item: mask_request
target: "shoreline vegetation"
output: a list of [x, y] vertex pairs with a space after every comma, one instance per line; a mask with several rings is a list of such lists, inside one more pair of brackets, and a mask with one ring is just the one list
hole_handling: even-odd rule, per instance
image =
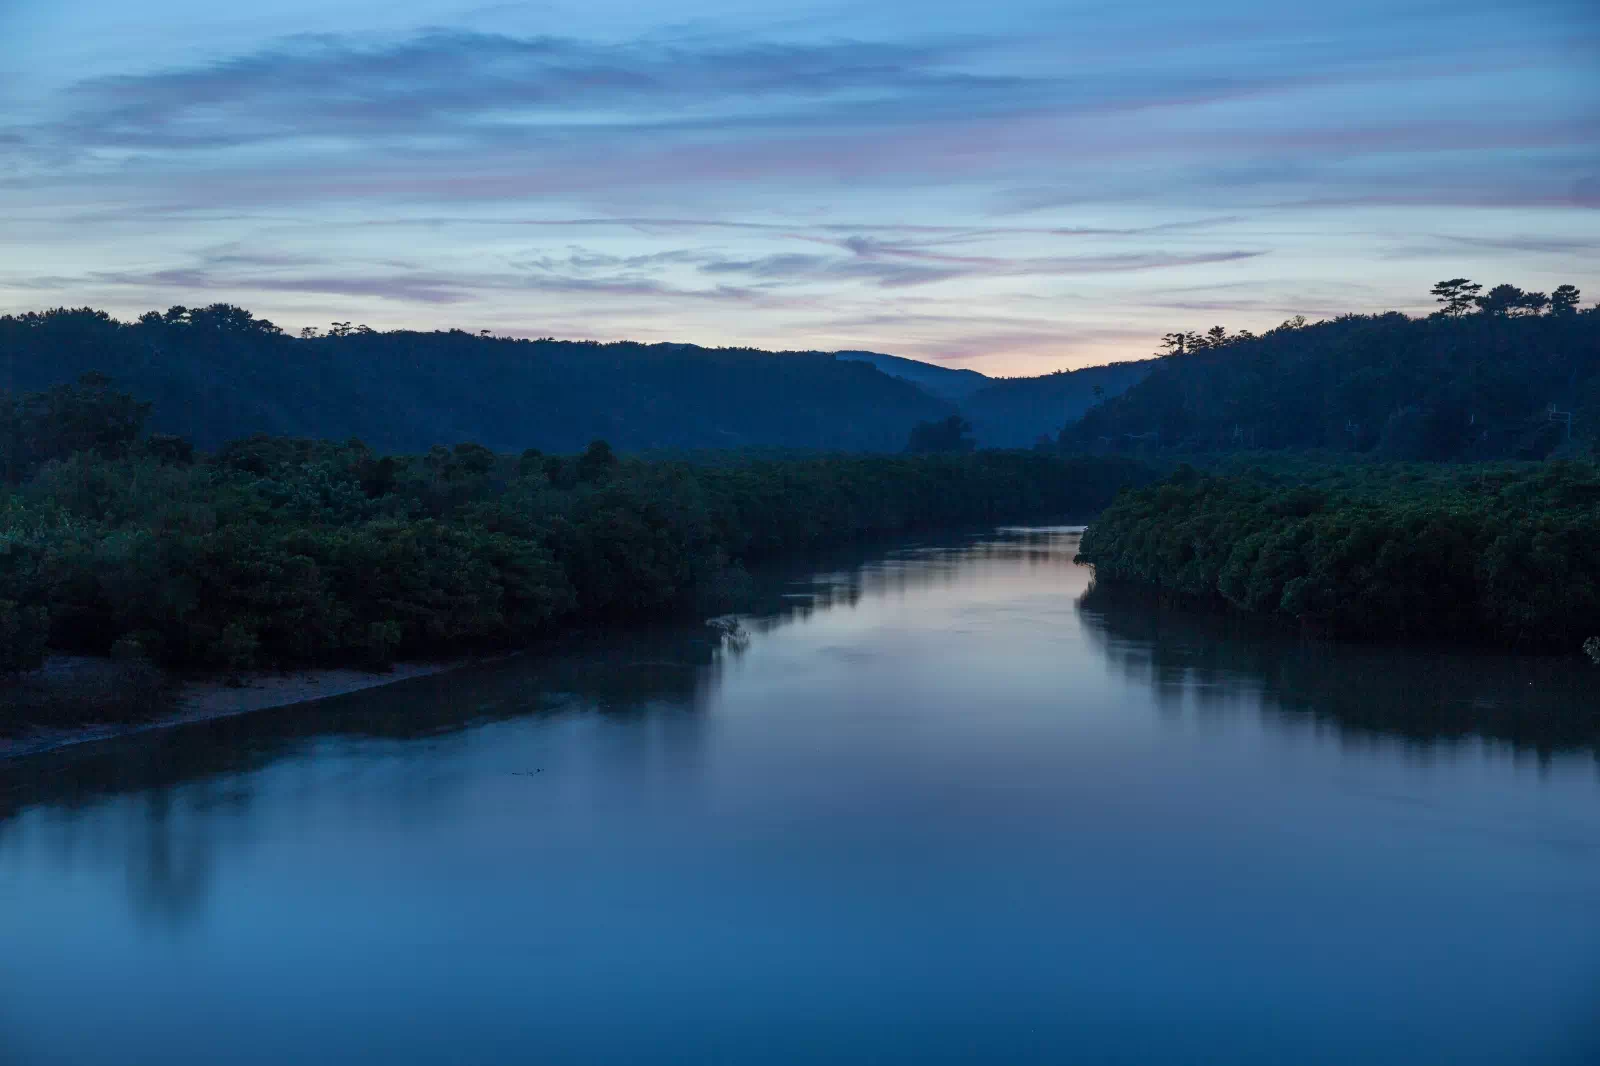
[[1169, 465], [1188, 460], [1209, 473], [1183, 468], [1167, 482], [1128, 494], [1101, 516], [1084, 537], [1080, 559], [1094, 565], [1098, 582], [1139, 588], [1162, 599], [1222, 606], [1314, 634], [1347, 639], [1435, 641], [1600, 657], [1600, 305], [1580, 307], [1581, 291], [1569, 283], [1545, 293], [1457, 278], [1442, 280], [1430, 290], [1439, 307], [1429, 316], [1348, 314], [1313, 324], [1298, 316], [1259, 336], [1220, 327], [1164, 335], [1165, 356], [1145, 378], [1065, 427], [1056, 442], [1061, 451], [1136, 455]]
[[1083, 535], [1078, 560], [1095, 566], [1096, 583], [1139, 590], [1170, 602], [1213, 605], [1294, 625], [1307, 634], [1365, 641], [1435, 641], [1595, 657], [1600, 629], [1600, 464], [1588, 460], [1472, 466], [1286, 464], [1282, 470], [1258, 465], [1240, 472], [1203, 473], [1185, 465], [1164, 481], [1128, 491], [1102, 513]]
[[[295, 339], [238, 307], [176, 308], [126, 324], [87, 309], [0, 317], [0, 361], [13, 382], [41, 384], [101, 360], [134, 377], [172, 412], [204, 421], [202, 442], [149, 429], [153, 409], [96, 372], [31, 393], [0, 393], [0, 746], [23, 731], [170, 719], [184, 679], [208, 676], [289, 692], [288, 672], [361, 670], [380, 684], [394, 666], [506, 653], [566, 630], [720, 613], [749, 592], [748, 563], [868, 538], [1034, 516], [1099, 514], [1081, 545], [1101, 587], [1132, 586], [1163, 599], [1221, 606], [1324, 637], [1447, 642], [1600, 657], [1600, 305], [1582, 310], [1574, 285], [1540, 293], [1455, 279], [1438, 283], [1434, 316], [1348, 315], [1315, 324], [1296, 318], [1261, 336], [1224, 330], [1167, 334], [1164, 359], [1125, 368], [1079, 419], [1084, 382], [1049, 382], [1072, 422], [1030, 450], [977, 450], [970, 423], [938, 396], [850, 360], [659, 346], [520, 345], [462, 334], [386, 334], [348, 325]], [[457, 425], [493, 427], [491, 440], [393, 455], [355, 439], [221, 434], [261, 424], [263, 396], [283, 415], [340, 413], [386, 440], [461, 439]], [[644, 454], [621, 455], [600, 439], [575, 454], [507, 453], [507, 441], [583, 441], [572, 405], [599, 410]], [[340, 366], [375, 386], [367, 395], [286, 381], [331, 382]], [[383, 367], [403, 354], [415, 391], [385, 393]], [[704, 450], [703, 441], [769, 440], [761, 449]], [[475, 379], [450, 360], [469, 353], [493, 373]], [[807, 451], [789, 445], [820, 439], [867, 451]], [[516, 387], [517, 374], [550, 374], [544, 391]], [[619, 389], [648, 410], [606, 406]], [[275, 378], [266, 368], [282, 358], [295, 373]]]
[[[243, 678], [267, 670], [392, 667], [393, 663], [509, 652], [562, 630], [719, 613], [749, 588], [745, 564], [813, 548], [921, 529], [1099, 511], [1123, 488], [1155, 477], [1148, 465], [1122, 457], [1064, 457], [1043, 452], [990, 451], [916, 455], [825, 455], [772, 459], [726, 453], [693, 461], [628, 459], [598, 440], [578, 455], [500, 454], [471, 442], [414, 456], [380, 455], [361, 443], [254, 437], [200, 455], [180, 439], [143, 432], [149, 408], [95, 375], [74, 384], [5, 400], [0, 436], [8, 485], [0, 507], [0, 672], [11, 675], [9, 699], [0, 703], [0, 736], [34, 726], [151, 720], [171, 708], [171, 678], [202, 672]], [[48, 653], [107, 657], [123, 677], [94, 699], [19, 698]]]

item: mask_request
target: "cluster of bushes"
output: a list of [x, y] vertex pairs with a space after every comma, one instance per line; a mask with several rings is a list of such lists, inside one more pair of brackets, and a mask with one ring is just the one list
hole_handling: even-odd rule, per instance
[[1600, 626], [1600, 466], [1589, 462], [1551, 462], [1537, 465], [1426, 468], [1398, 465], [1336, 466], [1286, 479], [1264, 472], [1205, 477], [1187, 466], [1167, 480], [1124, 495], [1101, 515], [1083, 537], [1080, 559], [1094, 565], [1097, 581], [1135, 583], [1181, 598], [1215, 600], [1248, 612], [1291, 619], [1313, 631], [1352, 638], [1460, 639], [1576, 653]]
[[598, 441], [576, 456], [502, 455], [472, 443], [410, 456], [383, 456], [362, 444], [254, 436], [198, 457], [138, 435], [141, 406], [127, 407], [97, 380], [65, 389], [58, 407], [77, 412], [91, 399], [117, 413], [133, 412], [135, 433], [120, 432], [113, 447], [63, 445], [35, 457], [29, 473], [0, 500], [0, 669], [14, 671], [38, 664], [46, 647], [104, 654], [121, 640], [166, 665], [240, 668], [260, 664], [368, 663], [515, 644], [559, 625], [650, 617], [738, 589], [742, 561], [824, 543], [929, 526], [1097, 510], [1127, 484], [1149, 479], [1142, 466], [1120, 459], [1070, 459], [1024, 452], [895, 456], [841, 456], [704, 463], [626, 459]]

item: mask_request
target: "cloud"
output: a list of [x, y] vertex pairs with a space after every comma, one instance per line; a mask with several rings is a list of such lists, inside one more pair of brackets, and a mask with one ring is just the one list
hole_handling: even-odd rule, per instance
[[1455, 244], [1478, 248], [1501, 250], [1580, 255], [1592, 255], [1600, 252], [1600, 235], [1585, 237], [1530, 236], [1486, 237], [1444, 235], [1441, 239]]
[[806, 239], [835, 244], [853, 254], [847, 257], [799, 253], [781, 253], [753, 259], [728, 259], [704, 263], [698, 269], [709, 274], [741, 274], [766, 280], [864, 279], [889, 289], [967, 278], [1090, 275], [1140, 271], [1247, 260], [1267, 253], [1261, 250], [1232, 250], [1194, 253], [1134, 252], [1102, 255], [1031, 257], [959, 256], [892, 244], [870, 237], [851, 237], [840, 240]]
[[947, 46], [852, 42], [809, 45], [748, 43], [740, 46], [696, 49], [644, 42], [610, 45], [553, 37], [521, 38], [498, 34], [435, 30], [398, 42], [370, 46], [333, 36], [295, 36], [258, 51], [202, 66], [88, 79], [68, 90], [66, 114], [42, 131], [81, 147], [211, 148], [279, 140], [325, 137], [431, 136], [450, 131], [488, 141], [516, 139], [518, 135], [600, 136], [631, 123], [692, 129], [747, 121], [804, 123], [805, 111], [783, 112], [797, 101], [849, 100], [851, 107], [919, 96], [974, 96], [1025, 87], [1025, 79], [970, 73], [948, 68], [956, 51]]
[[[350, 297], [369, 297], [392, 302], [429, 305], [460, 304], [479, 300], [487, 293], [510, 292], [641, 298], [764, 306], [793, 306], [797, 301], [740, 286], [720, 285], [709, 288], [681, 288], [650, 279], [623, 277], [600, 278], [514, 273], [449, 274], [402, 272], [363, 275], [355, 272], [298, 274], [290, 276], [217, 270], [208, 265], [140, 271], [92, 271], [77, 277], [52, 276], [8, 280], [8, 286], [23, 289], [70, 290], [125, 288], [171, 293], [193, 300], [205, 294], [253, 292], [260, 293], [295, 293]], [[221, 266], [228, 262], [225, 258], [213, 261]]]
[[[182, 19], [148, 18], [160, 48], [129, 40], [111, 65], [79, 78], [39, 66], [0, 122], [0, 176], [17, 263], [46, 264], [52, 275], [4, 282], [12, 292], [80, 303], [86, 294], [237, 299], [279, 318], [318, 303], [425, 324], [440, 306], [460, 305], [508, 330], [521, 321], [573, 323], [575, 333], [713, 339], [759, 337], [764, 346], [812, 348], [828, 316], [878, 320], [844, 343], [922, 353], [1054, 352], [1070, 334], [1076, 359], [1133, 342], [1097, 332], [1125, 322], [1139, 338], [1160, 334], [1175, 310], [1267, 316], [1310, 291], [1309, 311], [1357, 309], [1425, 290], [1431, 268], [1395, 254], [1409, 246], [1445, 250], [1463, 262], [1573, 263], [1586, 210], [1600, 206], [1600, 70], [1588, 59], [1600, 41], [1600, 17], [1591, 3], [1459, 0], [1444, 18], [1432, 0], [1353, 0], [1338, 9], [1227, 0], [1203, 6], [1000, 5], [932, 10], [910, 30], [877, 12], [820, 15], [814, 6], [755, 23], [695, 7], [566, 19], [560, 37], [526, 35], [526, 12], [475, 15], [474, 26], [355, 36], [213, 37]], [[1178, 293], [1159, 284], [1222, 276], [1256, 291]], [[1308, 287], [1337, 275], [1371, 280], [1370, 292]]]

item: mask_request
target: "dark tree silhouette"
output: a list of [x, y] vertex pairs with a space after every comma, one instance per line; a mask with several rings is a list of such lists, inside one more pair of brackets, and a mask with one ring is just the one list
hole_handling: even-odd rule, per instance
[[917, 454], [971, 452], [975, 447], [975, 442], [971, 435], [972, 427], [961, 415], [951, 415], [939, 421], [918, 423], [911, 432], [906, 449], [907, 452]]
[[1481, 312], [1491, 315], [1508, 315], [1524, 306], [1527, 295], [1523, 290], [1516, 286], [1508, 284], [1499, 284], [1490, 289], [1486, 295], [1476, 298], [1475, 302]]
[[1465, 278], [1455, 278], [1438, 282], [1430, 291], [1442, 306], [1438, 314], [1446, 316], [1458, 316], [1471, 312], [1477, 305], [1477, 298], [1482, 289], [1482, 285]]
[[1580, 299], [1580, 291], [1577, 287], [1570, 284], [1559, 285], [1550, 295], [1549, 311], [1550, 315], [1564, 316], [1574, 314], [1578, 311]]

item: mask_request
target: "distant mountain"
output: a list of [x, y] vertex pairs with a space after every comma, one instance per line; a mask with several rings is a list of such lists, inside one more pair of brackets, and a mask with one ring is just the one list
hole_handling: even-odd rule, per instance
[[979, 444], [989, 447], [1030, 447], [1042, 436], [1055, 439], [1064, 426], [1077, 420], [1097, 402], [1121, 395], [1147, 377], [1159, 361], [1151, 359], [1092, 367], [1028, 378], [996, 379], [960, 402], [961, 411], [973, 425]]
[[938, 398], [954, 403], [973, 425], [977, 442], [983, 447], [1030, 447], [1041, 437], [1055, 438], [1065, 425], [1075, 420], [1101, 399], [1117, 396], [1143, 379], [1155, 365], [1155, 360], [1137, 361], [1022, 378], [996, 379], [970, 369], [954, 369], [891, 355], [861, 351], [839, 351], [835, 358], [870, 363], [882, 372], [913, 383]]
[[382, 451], [411, 452], [472, 440], [499, 451], [574, 451], [599, 438], [627, 451], [761, 447], [853, 451], [901, 451], [915, 424], [961, 413], [973, 423], [980, 446], [1030, 448], [1041, 435], [1053, 437], [1095, 402], [1094, 386], [1115, 397], [1147, 374], [1147, 364], [1124, 364], [1034, 378], [1002, 379], [873, 352], [773, 352], [667, 343], [654, 345], [490, 338], [462, 332], [353, 331], [341, 336], [294, 338], [237, 306], [221, 305], [148, 314], [131, 323], [88, 308], [0, 317], [0, 390], [37, 391], [97, 371], [154, 407], [152, 428], [189, 437], [202, 449], [255, 433], [336, 439], [355, 437]]
[[868, 363], [884, 373], [914, 383], [929, 393], [947, 401], [958, 404], [989, 384], [994, 380], [981, 373], [968, 369], [954, 369], [892, 355], [863, 351], [845, 351], [833, 353], [838, 360]]
[[947, 417], [952, 405], [913, 384], [858, 361], [836, 360], [831, 354], [700, 348], [694, 345], [534, 341], [485, 338], [462, 332], [371, 332], [310, 339], [291, 338], [240, 309], [219, 305], [174, 316], [151, 315], [128, 324], [89, 309], [0, 317], [0, 390], [37, 391], [97, 370], [154, 407], [152, 429], [188, 436], [204, 449], [256, 432], [333, 439], [357, 437], [381, 451], [414, 452], [439, 444], [475, 441], [498, 451], [574, 451], [599, 438], [622, 450], [733, 448], [751, 446], [852, 451], [900, 451], [917, 422]]

